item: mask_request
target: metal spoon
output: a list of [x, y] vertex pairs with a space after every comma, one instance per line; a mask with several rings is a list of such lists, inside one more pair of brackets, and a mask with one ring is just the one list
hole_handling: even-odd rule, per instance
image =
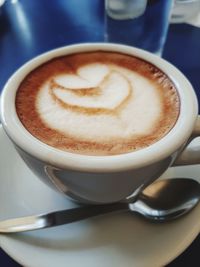
[[160, 180], [150, 185], [138, 196], [138, 200], [133, 203], [123, 202], [110, 204], [98, 205], [83, 206], [76, 208], [31, 216], [7, 220], [0, 222], [0, 233], [10, 233], [28, 231], [61, 225], [74, 222], [95, 216], [118, 211], [118, 212], [123, 211], [136, 212], [149, 219], [155, 221], [168, 221], [179, 217], [187, 213], [199, 202], [200, 196], [200, 184], [195, 180], [183, 178], [173, 178], [175, 179], [164, 180]]

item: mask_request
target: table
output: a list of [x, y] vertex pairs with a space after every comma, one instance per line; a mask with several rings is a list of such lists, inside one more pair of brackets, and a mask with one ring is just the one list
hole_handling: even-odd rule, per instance
[[[69, 44], [85, 42], [96, 42], [104, 40], [104, 0], [58, 0], [54, 1], [44, 0], [8, 0], [0, 9], [0, 67], [1, 71], [0, 80], [0, 88], [2, 89], [9, 76], [26, 61], [48, 50]], [[193, 85], [200, 102], [200, 77], [200, 29], [187, 24], [172, 24], [170, 26], [166, 42], [163, 53], [163, 57], [175, 65], [186, 75]], [[200, 248], [200, 234], [189, 248], [176, 259], [167, 266], [169, 267], [200, 266], [200, 258], [198, 252]], [[20, 265], [14, 261], [4, 252], [0, 248], [0, 266], [13, 267], [20, 267]]]

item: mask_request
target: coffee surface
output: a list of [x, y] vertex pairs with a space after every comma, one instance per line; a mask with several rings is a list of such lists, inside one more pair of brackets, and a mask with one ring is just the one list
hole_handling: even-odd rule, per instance
[[179, 114], [180, 103], [178, 94], [173, 83], [163, 72], [153, 65], [136, 57], [118, 53], [110, 52], [97, 51], [92, 52], [73, 54], [55, 58], [38, 67], [28, 74], [19, 86], [16, 96], [16, 108], [19, 118], [26, 129], [34, 136], [43, 142], [59, 149], [75, 153], [90, 155], [111, 155], [125, 153], [144, 148], [158, 141], [170, 131], [176, 122]]

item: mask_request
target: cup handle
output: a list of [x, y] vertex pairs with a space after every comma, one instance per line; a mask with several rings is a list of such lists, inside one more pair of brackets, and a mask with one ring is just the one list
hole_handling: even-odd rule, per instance
[[200, 164], [200, 143], [194, 146], [195, 145], [189, 145], [191, 141], [197, 137], [200, 137], [200, 115], [199, 115], [196, 122], [193, 132], [188, 142], [186, 147], [178, 157], [173, 164], [173, 166], [178, 166], [189, 165]]

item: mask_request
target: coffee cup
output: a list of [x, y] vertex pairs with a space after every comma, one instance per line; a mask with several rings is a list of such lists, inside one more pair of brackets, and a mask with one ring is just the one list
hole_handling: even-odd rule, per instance
[[[138, 193], [164, 173], [170, 166], [200, 163], [199, 151], [195, 148], [188, 146], [192, 139], [200, 135], [200, 121], [198, 115], [198, 105], [197, 98], [191, 84], [183, 74], [175, 67], [163, 59], [146, 51], [136, 48], [117, 44], [95, 43], [87, 43], [67, 46], [50, 51], [35, 58], [28, 62], [15, 72], [5, 85], [1, 98], [1, 119], [3, 127], [7, 135], [26, 164], [47, 185], [69, 197], [82, 203], [110, 203], [124, 200], [130, 197], [137, 197]], [[103, 153], [97, 149], [92, 153], [84, 153], [71, 150], [64, 151], [58, 147], [52, 146], [40, 140], [25, 127], [20, 115], [23, 110], [18, 111], [17, 102], [21, 84], [29, 85], [31, 80], [23, 82], [27, 76], [41, 66], [45, 66], [46, 62], [52, 63], [55, 58], [59, 58], [88, 53], [111, 53], [134, 57], [134, 60], [141, 62], [154, 74], [155, 69], [176, 88], [176, 95], [179, 100], [177, 117], [173, 125], [161, 138], [135, 150], [127, 151], [113, 150], [117, 153]], [[105, 105], [97, 99], [103, 97], [94, 88], [87, 84], [84, 108], [84, 114], [90, 112], [88, 121], [94, 115], [103, 117], [110, 116], [110, 111], [106, 113], [105, 107], [89, 109], [88, 105], [91, 95], [95, 95], [98, 105]], [[70, 107], [72, 113], [83, 112], [82, 106], [73, 105], [59, 100], [63, 89], [60, 84], [56, 86], [61, 90], [54, 91], [55, 105], [64, 105], [68, 112]], [[125, 84], [125, 88], [121, 93], [122, 97], [129, 84], [124, 74], [118, 77], [119, 72], [115, 70], [109, 74], [105, 74], [107, 78], [114, 81], [116, 87], [118, 79]], [[83, 96], [79, 89], [74, 93], [70, 88], [67, 93], [72, 101]], [[35, 115], [31, 107], [29, 112], [22, 116], [23, 118], [28, 116], [27, 123], [32, 125]], [[94, 127], [90, 127], [91, 133], [95, 135], [99, 130]], [[100, 76], [107, 72], [107, 69], [101, 66]], [[81, 77], [69, 77], [79, 84]], [[32, 100], [34, 93], [26, 94], [26, 99]], [[41, 131], [44, 138], [52, 131]], [[80, 74], [88, 75], [88, 67]], [[60, 121], [55, 116], [54, 120], [59, 125]], [[57, 80], [57, 82], [63, 81], [63, 76]], [[34, 130], [40, 131], [40, 124]], [[20, 97], [19, 103], [23, 102], [24, 98]], [[77, 140], [73, 146], [77, 149]], [[112, 120], [119, 120], [118, 115]], [[100, 132], [101, 138], [104, 134], [104, 131]], [[33, 90], [38, 85], [34, 83]], [[79, 128], [73, 126], [71, 130]], [[104, 113], [99, 115], [99, 110]], [[119, 135], [124, 132], [119, 130]], [[83, 138], [87, 138], [87, 132]], [[80, 133], [85, 132], [83, 128]], [[37, 107], [41, 105], [39, 101]], [[52, 114], [60, 113], [56, 111]]]

